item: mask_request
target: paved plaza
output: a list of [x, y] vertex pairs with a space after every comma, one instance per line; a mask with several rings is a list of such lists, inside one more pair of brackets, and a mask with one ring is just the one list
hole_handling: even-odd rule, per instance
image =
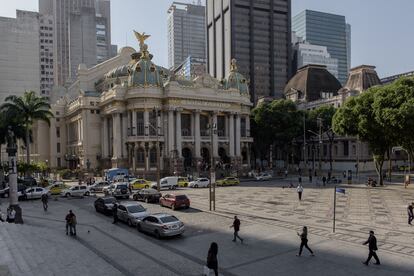
[[[168, 212], [180, 218], [186, 224], [186, 233], [181, 237], [157, 240], [153, 237], [140, 233], [124, 224], [113, 225], [111, 217], [96, 213], [93, 207], [94, 196], [77, 199], [60, 198], [50, 202], [48, 213], [43, 212], [40, 201], [21, 202], [25, 220], [25, 225], [0, 224], [0, 245], [5, 253], [0, 256], [0, 275], [81, 275], [201, 275], [209, 245], [213, 240], [219, 244], [219, 265], [220, 275], [407, 275], [414, 270], [414, 227], [407, 226], [406, 205], [414, 199], [414, 188], [405, 189], [400, 185], [389, 185], [379, 188], [368, 188], [363, 185], [344, 185], [345, 195], [337, 194], [337, 214], [336, 233], [332, 233], [332, 220], [334, 188], [305, 184], [302, 203], [298, 201], [296, 190], [288, 187], [290, 181], [274, 180], [267, 182], [246, 182], [238, 186], [217, 188], [216, 212], [208, 212], [208, 189], [182, 189], [174, 192], [187, 194], [191, 200], [192, 209], [174, 211], [152, 204], [141, 203], [151, 212]], [[382, 262], [381, 266], [365, 266], [361, 264], [369, 253], [367, 247], [362, 245], [371, 229], [376, 232], [379, 248], [378, 254]], [[306, 224], [309, 229], [309, 244], [316, 256], [312, 257], [305, 251], [301, 258], [295, 257], [300, 241], [296, 234]], [[64, 234], [64, 217], [69, 208], [78, 216], [78, 235], [75, 239]], [[238, 214], [242, 222], [240, 235], [246, 240], [244, 244], [232, 243], [232, 216]], [[2, 199], [0, 208], [4, 209], [7, 203]]]

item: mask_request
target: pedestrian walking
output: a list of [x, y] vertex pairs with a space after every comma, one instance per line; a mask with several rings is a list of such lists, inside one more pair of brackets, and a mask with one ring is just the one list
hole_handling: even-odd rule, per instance
[[374, 231], [370, 231], [370, 235], [367, 241], [362, 244], [364, 245], [368, 244], [369, 250], [369, 254], [367, 259], [363, 264], [367, 265], [373, 256], [376, 261], [375, 265], [380, 265], [380, 261], [376, 253], [377, 249], [378, 251], [376, 236], [375, 238]]
[[414, 202], [410, 204], [409, 204], [407, 208], [408, 220], [408, 224], [411, 225], [412, 225], [412, 222], [414, 218], [414, 214], [413, 210], [414, 206]]
[[347, 174], [346, 171], [343, 171], [343, 178], [345, 179]]
[[16, 212], [12, 206], [10, 206], [7, 210], [7, 219], [6, 219], [8, 223], [13, 223], [15, 222], [15, 218]]
[[48, 196], [45, 192], [43, 195], [42, 193], [41, 199], [43, 206], [44, 211], [47, 211], [48, 207]]
[[113, 224], [116, 224], [118, 221], [118, 216], [117, 212], [118, 208], [118, 204], [116, 203], [114, 203], [112, 208], [113, 218]]
[[326, 184], [327, 179], [324, 175], [322, 178], [323, 184], [324, 187]]
[[288, 170], [286, 169], [284, 173], [285, 173], [285, 178], [287, 178], [288, 174]]
[[301, 234], [298, 233], [296, 234], [300, 237], [301, 241], [299, 252], [296, 256], [300, 257], [302, 253], [303, 247], [305, 247], [311, 254], [311, 256], [314, 256], [314, 254], [313, 252], [308, 245], [307, 232], [307, 228], [308, 227], [304, 226]]
[[2, 211], [1, 210], [0, 208], [0, 222], [4, 222], [3, 215]]
[[240, 239], [241, 243], [243, 243], [243, 239], [238, 235], [238, 233], [240, 230], [240, 225], [241, 223], [237, 216], [234, 216], [234, 220], [232, 226], [229, 227], [234, 229], [234, 237], [232, 241], [235, 242], [237, 241], [237, 238]]
[[216, 242], [212, 242], [208, 251], [207, 260], [207, 264], [204, 268], [203, 276], [209, 276], [210, 274], [210, 270], [213, 270], [215, 274], [215, 276], [218, 276], [218, 262], [217, 258], [218, 250], [218, 246]]
[[296, 189], [298, 194], [299, 201], [303, 200], [302, 199], [302, 194], [304, 189], [302, 185], [299, 183]]

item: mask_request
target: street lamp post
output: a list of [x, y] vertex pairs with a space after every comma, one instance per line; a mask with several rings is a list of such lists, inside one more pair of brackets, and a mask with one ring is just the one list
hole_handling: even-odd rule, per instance
[[150, 127], [155, 131], [156, 135], [156, 148], [157, 154], [156, 152], [157, 158], [157, 189], [159, 193], [160, 191], [160, 150], [159, 131], [160, 127], [159, 122], [159, 118], [161, 115], [161, 114], [158, 109], [153, 109], [153, 114], [156, 119], [156, 126], [154, 126], [150, 123], [148, 123], [148, 127]]
[[[210, 131], [210, 163], [211, 161], [210, 168], [210, 175], [209, 196], [209, 211], [214, 210], [215, 212], [215, 190], [216, 186], [215, 181], [215, 171], [214, 156], [213, 152], [214, 150], [213, 139], [213, 135], [217, 128], [213, 121], [213, 116], [211, 116], [210, 121], [210, 125], [209, 123], [208, 128]], [[213, 189], [212, 191], [212, 187], [213, 185]]]
[[13, 208], [16, 213], [15, 218], [15, 223], [23, 223], [22, 213], [22, 209], [20, 207], [18, 203], [17, 175], [17, 162], [16, 157], [17, 147], [14, 134], [9, 128], [8, 132], [7, 151], [9, 159], [9, 175], [8, 173], [9, 181], [9, 200], [10, 208]]

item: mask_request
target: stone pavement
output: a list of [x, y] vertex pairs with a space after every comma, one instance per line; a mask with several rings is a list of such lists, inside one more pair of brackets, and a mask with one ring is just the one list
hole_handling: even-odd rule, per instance
[[[333, 190], [305, 187], [305, 201], [297, 204], [296, 193], [291, 189], [283, 189], [276, 183], [261, 184], [247, 183], [237, 187], [218, 188], [217, 213], [208, 212], [207, 189], [198, 189], [177, 191], [175, 192], [189, 194], [193, 208], [174, 211], [152, 204], [143, 204], [151, 212], [167, 212], [175, 215], [186, 223], [186, 233], [180, 238], [157, 240], [123, 224], [115, 225], [111, 224], [111, 218], [95, 212], [93, 208], [93, 198], [73, 199], [62, 199], [51, 201], [49, 211], [44, 214], [39, 201], [28, 201], [21, 204], [25, 217], [25, 225], [11, 225], [17, 229], [30, 229], [45, 245], [38, 245], [33, 241], [34, 248], [38, 248], [36, 260], [29, 263], [38, 262], [44, 266], [46, 271], [52, 271], [41, 275], [72, 275], [53, 273], [66, 264], [85, 266], [78, 275], [112, 275], [200, 275], [206, 258], [207, 249], [213, 240], [219, 244], [219, 266], [221, 275], [364, 275], [407, 275], [414, 270], [414, 260], [412, 230], [408, 228], [405, 233], [398, 223], [395, 230], [392, 225], [377, 230], [380, 249], [378, 253], [384, 265], [366, 267], [361, 264], [368, 252], [367, 247], [360, 244], [367, 239], [367, 233], [374, 225], [360, 225], [342, 218], [338, 224], [350, 224], [338, 226], [337, 234], [330, 232], [331, 222], [326, 201]], [[298, 249], [299, 241], [296, 232], [300, 230], [304, 223], [310, 227], [309, 244], [317, 256], [311, 258], [306, 250], [301, 258], [295, 257]], [[74, 239], [65, 235], [63, 219], [68, 209], [73, 209], [78, 219], [78, 238]], [[242, 222], [240, 235], [246, 239], [245, 244], [231, 242], [232, 232], [230, 227], [234, 213], [240, 215]], [[25, 241], [33, 234], [16, 230], [12, 239], [21, 239]], [[24, 253], [16, 250], [24, 246], [11, 244], [7, 250], [25, 258]], [[350, 209], [354, 208], [352, 200], [360, 193], [356, 192], [351, 198], [338, 199], [338, 205], [351, 200]], [[18, 267], [19, 257], [16, 261], [0, 262], [0, 272], [1, 265], [8, 264], [10, 271], [14, 267]], [[69, 247], [74, 259], [70, 262], [63, 257], [66, 252]], [[50, 248], [57, 248], [52, 253], [43, 255], [43, 251], [50, 251]], [[380, 192], [380, 200], [388, 195]], [[268, 205], [269, 198], [277, 203]], [[8, 236], [0, 232], [3, 241]], [[393, 193], [392, 200], [397, 193]]]

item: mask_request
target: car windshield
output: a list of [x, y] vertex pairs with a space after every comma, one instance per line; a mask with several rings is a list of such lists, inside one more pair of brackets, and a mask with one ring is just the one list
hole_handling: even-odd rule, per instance
[[133, 206], [128, 206], [127, 209], [129, 213], [135, 213], [144, 212], [145, 210], [145, 208], [143, 206], [139, 205], [131, 205]]
[[127, 189], [128, 188], [127, 185], [123, 185], [125, 184], [121, 185], [117, 185], [116, 188], [119, 189]]
[[178, 195], [177, 197], [176, 195], [176, 200], [186, 200], [187, 198], [187, 196], [185, 195]]
[[105, 205], [106, 204], [114, 203], [116, 201], [115, 198], [105, 198], [104, 201]]
[[167, 223], [179, 221], [175, 216], [167, 216], [165, 217], [161, 217], [160, 219], [162, 223]]

